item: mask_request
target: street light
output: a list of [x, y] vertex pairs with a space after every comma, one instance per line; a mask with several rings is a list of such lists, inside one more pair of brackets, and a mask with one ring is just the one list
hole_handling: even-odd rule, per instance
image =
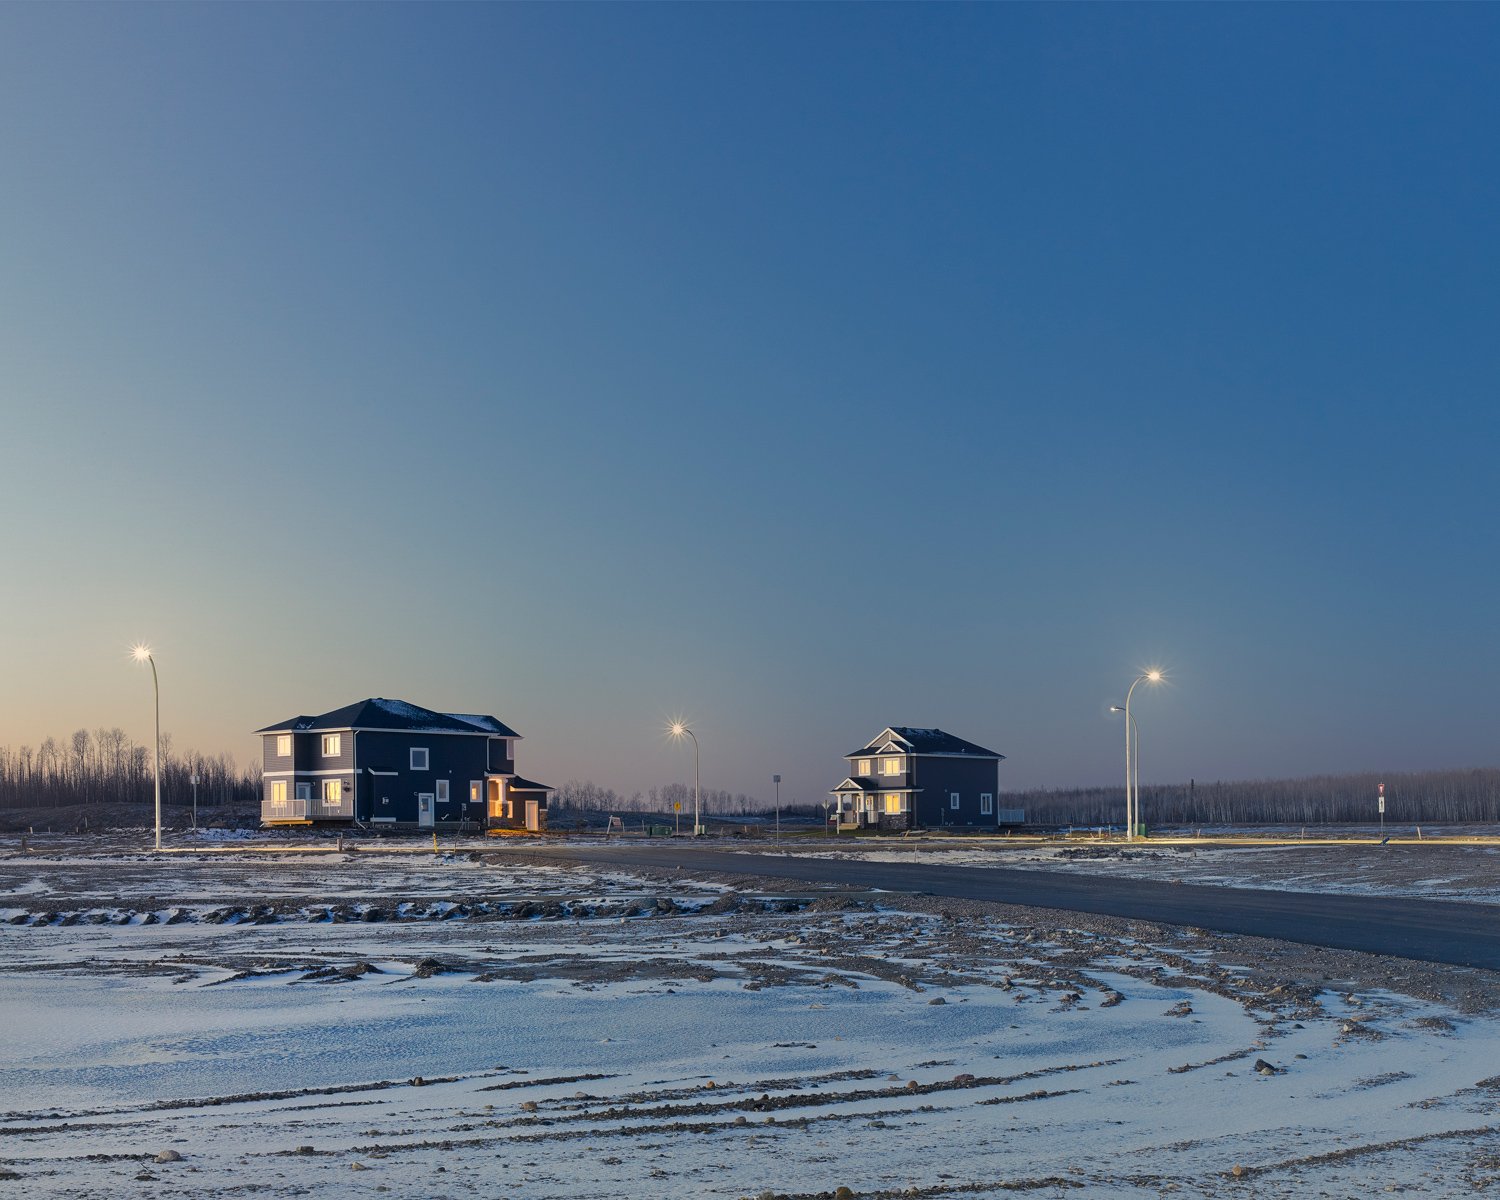
[[155, 850], [161, 851], [161, 791], [160, 750], [161, 744], [159, 706], [159, 683], [156, 667], [149, 647], [139, 643], [132, 648], [132, 655], [136, 662], [145, 662], [150, 664], [152, 675], [155, 706], [154, 775], [155, 785]]
[[776, 796], [775, 804], [776, 822], [775, 828], [776, 838], [776, 842], [779, 846], [779, 785], [781, 781], [781, 774], [773, 774], [773, 783], [775, 784]]
[[694, 747], [694, 776], [695, 780], [694, 791], [695, 812], [694, 819], [694, 836], [702, 835], [699, 775], [699, 748], [695, 733], [684, 723], [679, 721], [673, 723], [670, 727], [671, 734], [678, 739], [685, 735], [692, 739]]
[[[1154, 684], [1162, 682], [1163, 674], [1160, 669], [1151, 669], [1139, 675], [1132, 683], [1128, 691], [1124, 711], [1127, 719], [1125, 734], [1126, 764], [1127, 840], [1131, 841], [1135, 839], [1138, 820], [1138, 796], [1132, 782], [1138, 778], [1138, 762], [1132, 772], [1132, 765], [1135, 760], [1132, 751], [1132, 734], [1133, 722], [1130, 715], [1130, 705], [1134, 689], [1142, 680]], [[1135, 748], [1138, 752], [1138, 743]]]
[[[1134, 746], [1134, 756], [1133, 761], [1128, 755], [1127, 762], [1127, 771], [1131, 771], [1131, 761], [1134, 766], [1132, 773], [1132, 778], [1127, 788], [1127, 826], [1130, 826], [1130, 794], [1133, 789], [1138, 794], [1139, 779], [1138, 762], [1139, 738], [1138, 725], [1133, 716], [1127, 714], [1128, 720], [1128, 726]], [[1126, 709], [1119, 705], [1111, 705], [1109, 711], [1113, 713], [1126, 714]]]

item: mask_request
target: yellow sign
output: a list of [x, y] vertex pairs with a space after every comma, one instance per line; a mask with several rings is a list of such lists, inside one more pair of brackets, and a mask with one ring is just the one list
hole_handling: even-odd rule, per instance
[[681, 802], [674, 802], [673, 805], [674, 811], [681, 812]]

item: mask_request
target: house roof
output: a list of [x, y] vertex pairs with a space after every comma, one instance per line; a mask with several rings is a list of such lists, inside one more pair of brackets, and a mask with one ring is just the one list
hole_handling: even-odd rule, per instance
[[465, 714], [444, 714], [399, 700], [380, 698], [369, 698], [317, 716], [299, 716], [259, 729], [260, 733], [330, 729], [376, 729], [477, 734], [518, 738], [518, 734], [492, 716]]
[[507, 791], [538, 791], [550, 793], [556, 790], [547, 785], [516, 776], [507, 781]]
[[852, 776], [847, 778], [833, 791], [837, 792], [850, 791], [879, 791], [879, 784], [874, 778], [863, 776]]
[[520, 735], [493, 716], [476, 714], [443, 714], [473, 725], [492, 735], [520, 739]]
[[955, 755], [1003, 760], [1004, 755], [935, 728], [889, 726], [867, 745], [843, 756], [851, 759], [873, 755], [881, 744], [894, 740], [905, 747], [907, 753]]

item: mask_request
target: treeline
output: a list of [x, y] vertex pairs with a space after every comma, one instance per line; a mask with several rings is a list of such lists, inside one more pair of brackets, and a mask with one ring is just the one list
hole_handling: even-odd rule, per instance
[[[148, 802], [155, 800], [152, 747], [135, 744], [118, 728], [91, 731], [80, 729], [63, 742], [49, 737], [38, 747], [0, 748], [0, 808], [43, 808]], [[211, 757], [191, 751], [179, 753], [172, 748], [170, 734], [163, 734], [161, 752], [163, 804], [191, 804], [193, 793], [192, 776], [198, 776], [197, 803], [206, 806], [234, 803], [258, 803], [261, 792], [261, 770], [258, 762], [242, 770], [227, 752]]]
[[[1141, 818], [1149, 825], [1373, 823], [1379, 820], [1377, 801], [1379, 784], [1385, 784], [1387, 824], [1495, 822], [1500, 819], [1500, 768], [1482, 768], [1404, 773], [1333, 775], [1285, 780], [1140, 785]], [[1007, 806], [1024, 807], [1028, 824], [1123, 824], [1124, 796], [1121, 787], [1030, 791], [1006, 799]]]
[[[694, 811], [694, 795], [692, 786], [675, 783], [627, 795], [589, 781], [570, 781], [557, 788], [548, 807], [554, 812], [567, 809], [611, 813], [671, 813], [675, 804], [681, 804], [681, 813], [690, 814]], [[763, 800], [742, 793], [732, 794], [728, 790], [700, 789], [700, 804], [703, 813], [743, 816], [771, 811]]]

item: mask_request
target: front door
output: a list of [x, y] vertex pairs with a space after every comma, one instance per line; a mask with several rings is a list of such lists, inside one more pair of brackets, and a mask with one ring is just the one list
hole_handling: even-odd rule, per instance
[[418, 806], [418, 823], [420, 827], [432, 827], [434, 823], [434, 817], [435, 799], [432, 793], [420, 793], [417, 798]]

